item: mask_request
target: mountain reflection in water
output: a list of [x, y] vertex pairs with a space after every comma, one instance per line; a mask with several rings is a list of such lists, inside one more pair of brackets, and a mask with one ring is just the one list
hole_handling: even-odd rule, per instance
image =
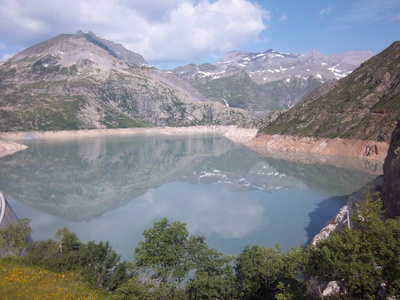
[[[141, 232], [163, 217], [184, 222], [191, 233], [205, 235], [209, 244], [226, 253], [239, 253], [245, 244], [265, 244], [270, 247], [279, 241], [283, 249], [306, 242], [334, 215], [345, 202], [345, 197], [376, 177], [369, 169], [352, 169], [355, 159], [347, 164], [344, 158], [339, 158], [338, 167], [330, 159], [329, 164], [314, 164], [291, 161], [278, 158], [260, 158], [248, 148], [233, 143], [223, 137], [209, 136], [168, 137], [162, 136], [136, 136], [128, 137], [85, 138], [66, 141], [29, 141], [27, 150], [0, 159], [0, 189], [10, 198], [17, 215], [31, 217], [34, 230], [33, 238], [44, 239], [51, 238], [58, 228], [66, 226], [78, 234], [82, 241], [95, 240], [108, 240], [124, 258], [132, 258], [134, 247], [141, 238]], [[361, 161], [356, 161], [359, 167], [365, 164]]]

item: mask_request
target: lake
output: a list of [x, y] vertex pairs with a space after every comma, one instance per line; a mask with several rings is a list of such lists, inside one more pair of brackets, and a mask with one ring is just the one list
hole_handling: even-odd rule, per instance
[[178, 220], [186, 223], [190, 234], [204, 235], [208, 244], [226, 254], [239, 254], [246, 244], [273, 246], [277, 243], [285, 250], [294, 245], [309, 243], [313, 237], [339, 210], [346, 202], [347, 196], [377, 176], [380, 164], [345, 158], [329, 158], [329, 163], [305, 163], [273, 158], [260, 158], [254, 151], [220, 136], [172, 136], [114, 136], [65, 140], [28, 140], [22, 141], [30, 147], [26, 150], [0, 159], [0, 189], [6, 196], [18, 217], [29, 217], [34, 231], [33, 239], [52, 239], [58, 228], [67, 227], [78, 235], [81, 241], [109, 241], [115, 250], [126, 260], [133, 259], [134, 248], [142, 238], [142, 232], [164, 217], [172, 221]]

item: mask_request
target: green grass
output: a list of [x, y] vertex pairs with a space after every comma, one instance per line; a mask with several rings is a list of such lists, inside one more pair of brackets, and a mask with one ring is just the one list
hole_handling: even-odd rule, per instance
[[386, 111], [400, 111], [400, 94], [390, 98], [388, 97], [383, 97], [372, 109], [373, 112], [385, 110]]
[[[77, 113], [80, 105], [84, 100], [81, 96], [74, 96], [64, 99], [61, 101], [53, 101], [53, 95], [42, 94], [40, 99], [31, 99], [27, 96], [23, 101], [26, 103], [26, 108], [22, 110], [10, 112], [4, 111], [0, 114], [2, 117], [2, 121], [0, 119], [1, 129], [5, 131], [19, 130], [23, 130], [27, 131], [32, 130], [74, 130], [79, 129], [80, 121], [77, 117]], [[29, 101], [36, 102], [35, 105], [29, 105]]]
[[19, 260], [15, 259], [3, 259], [0, 260], [0, 298], [5, 300], [34, 299], [106, 299], [101, 292], [85, 283], [80, 275], [72, 272], [58, 273], [52, 272], [40, 267], [26, 266]]
[[151, 123], [147, 121], [142, 120], [138, 120], [132, 119], [122, 114], [118, 121], [118, 124], [117, 128], [126, 128], [145, 127], [152, 127], [155, 126]]

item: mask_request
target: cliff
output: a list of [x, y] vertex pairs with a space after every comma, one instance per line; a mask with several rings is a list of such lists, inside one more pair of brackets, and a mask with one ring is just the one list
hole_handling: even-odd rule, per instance
[[384, 172], [383, 178], [384, 182], [383, 199], [385, 208], [389, 217], [395, 217], [400, 215], [400, 120], [398, 120], [397, 126], [393, 132], [391, 138], [390, 144], [387, 156], [385, 159], [383, 168]]

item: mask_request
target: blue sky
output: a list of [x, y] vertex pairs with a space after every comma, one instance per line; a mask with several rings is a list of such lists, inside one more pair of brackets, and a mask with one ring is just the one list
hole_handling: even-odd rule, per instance
[[115, 42], [121, 43], [127, 48], [144, 56], [150, 64], [163, 69], [190, 63], [216, 62], [223, 54], [235, 50], [261, 52], [272, 48], [284, 52], [303, 52], [315, 50], [324, 54], [334, 54], [348, 51], [369, 50], [378, 53], [400, 38], [400, 0], [308, 0], [304, 1], [274, 0], [154, 0], [150, 1], [136, 0], [73, 0], [65, 1], [43, 0], [0, 0], [0, 61], [5, 60], [23, 49], [62, 33], [73, 33], [78, 30], [90, 31]]
[[253, 49], [262, 50], [267, 45], [284, 52], [301, 52], [315, 50], [325, 54], [331, 54], [349, 51], [368, 50], [378, 53], [400, 38], [400, 1], [396, 0], [350, 0], [324, 1], [310, 0], [301, 2], [284, 0], [276, 0], [274, 1], [263, 1], [263, 7], [270, 10], [271, 15], [267, 29], [261, 33], [260, 38], [262, 42], [253, 44]]

